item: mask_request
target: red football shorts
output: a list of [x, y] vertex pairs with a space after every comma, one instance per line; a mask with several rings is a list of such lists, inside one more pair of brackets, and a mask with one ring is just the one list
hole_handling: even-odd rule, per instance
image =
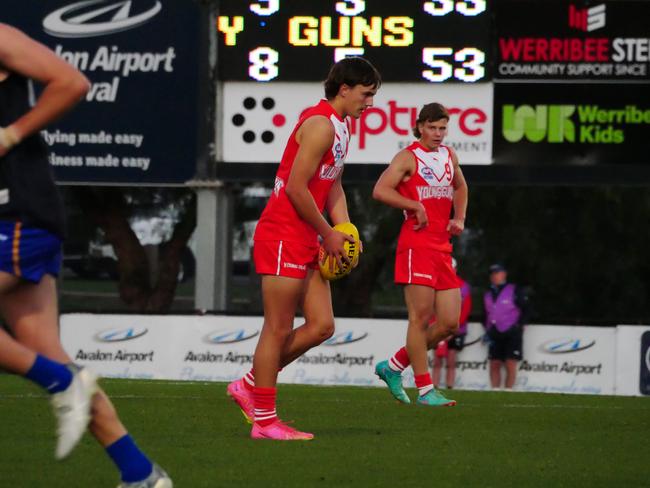
[[254, 243], [253, 255], [256, 272], [261, 274], [281, 276], [302, 279], [306, 278], [309, 269], [318, 269], [318, 262], [319, 246], [310, 246], [299, 243], [286, 241], [260, 241], [256, 240]]
[[442, 290], [458, 288], [462, 285], [452, 265], [451, 254], [428, 248], [407, 248], [398, 250], [395, 262], [395, 283], [400, 284], [414, 284], [428, 286], [437, 290]]

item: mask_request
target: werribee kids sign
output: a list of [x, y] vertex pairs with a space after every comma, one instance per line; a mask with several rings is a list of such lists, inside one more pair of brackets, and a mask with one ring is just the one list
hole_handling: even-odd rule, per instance
[[512, 164], [576, 164], [583, 165], [606, 164], [612, 165], [647, 164], [647, 135], [650, 131], [650, 101], [647, 84], [629, 84], [624, 86], [609, 84], [535, 84], [532, 90], [530, 84], [495, 84], [495, 107], [494, 156], [497, 163]]

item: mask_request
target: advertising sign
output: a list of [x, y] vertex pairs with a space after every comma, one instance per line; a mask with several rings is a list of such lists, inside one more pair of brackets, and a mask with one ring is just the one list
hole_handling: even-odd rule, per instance
[[521, 80], [587, 80], [650, 81], [650, 40], [648, 36], [648, 19], [650, 15], [650, 2], [638, 0], [600, 1], [501, 0], [494, 3], [497, 49], [495, 79]]
[[168, 378], [172, 373], [168, 361], [174, 351], [174, 338], [181, 331], [175, 331], [163, 321], [156, 327], [151, 327], [151, 320], [138, 316], [97, 316], [86, 314], [61, 315], [61, 340], [64, 347], [75, 363], [89, 367], [103, 377], [155, 379]]
[[[481, 340], [484, 334], [484, 329], [482, 325], [478, 323], [469, 323], [467, 333], [463, 350], [458, 353], [456, 364], [456, 375], [454, 387], [459, 389], [480, 390], [485, 390], [490, 389], [488, 354], [488, 348], [486, 343]], [[441, 386], [446, 386], [445, 382], [446, 374], [445, 363], [443, 363], [441, 378]], [[433, 356], [432, 351], [429, 356]], [[409, 376], [412, 378], [412, 372]]]
[[[613, 394], [615, 378], [615, 342], [616, 332], [614, 328], [533, 325], [525, 328], [523, 342], [523, 360], [518, 363], [517, 376], [514, 389], [520, 391], [554, 392], [588, 394]], [[470, 323], [465, 348], [458, 354], [456, 388], [478, 390], [490, 388], [488, 352], [487, 345], [480, 341], [484, 328], [478, 323]]]
[[[230, 381], [241, 376], [250, 370], [258, 337], [263, 321], [262, 317], [205, 316], [157, 316], [69, 314], [61, 316], [61, 339], [67, 352], [77, 363], [88, 366], [104, 377], [166, 379], [204, 381]], [[404, 339], [405, 323], [401, 321], [380, 321], [357, 319], [340, 319], [334, 336], [318, 347], [311, 350], [283, 370], [278, 381], [286, 383], [317, 384], [381, 385], [373, 373], [377, 361], [390, 356], [396, 344], [400, 344]], [[302, 319], [296, 318], [296, 326], [301, 325]]]
[[640, 360], [639, 389], [640, 393], [644, 395], [650, 395], [650, 331], [645, 331], [641, 337]]
[[[352, 119], [352, 138], [346, 163], [364, 163], [387, 164], [396, 153], [414, 140], [412, 132], [419, 111], [424, 104], [436, 101], [446, 106], [450, 112], [448, 135], [444, 143], [456, 150], [461, 164], [490, 164], [492, 148], [492, 109], [493, 85], [487, 84], [466, 86], [442, 85], [435, 88], [422, 83], [404, 84], [385, 83], [374, 98], [374, 106], [364, 111], [358, 120]], [[223, 123], [221, 124], [223, 145], [223, 160], [227, 162], [260, 162], [279, 163], [287, 141], [300, 114], [323, 97], [323, 88], [321, 83], [284, 83], [264, 84], [245, 82], [226, 82], [223, 91]]]
[[[61, 338], [65, 349], [76, 362], [90, 367], [102, 376], [111, 377], [206, 381], [230, 381], [244, 375], [252, 367], [253, 355], [263, 321], [263, 317], [221, 316], [171, 316], [66, 314], [61, 317]], [[524, 358], [519, 364], [515, 391], [530, 391], [599, 394], [613, 394], [615, 380], [616, 328], [551, 326], [527, 326], [524, 337]], [[389, 358], [404, 344], [407, 322], [403, 320], [378, 320], [341, 318], [336, 320], [336, 332], [329, 340], [309, 351], [281, 371], [278, 380], [282, 383], [337, 385], [383, 386], [373, 372], [377, 362]], [[470, 323], [465, 349], [458, 354], [456, 388], [478, 390], [490, 388], [487, 347], [481, 340], [484, 331], [479, 323]], [[403, 376], [405, 387], [414, 387], [412, 370], [408, 367]], [[633, 349], [638, 362], [638, 340]], [[630, 394], [638, 394], [638, 381], [635, 377], [636, 391]], [[296, 318], [295, 325], [300, 326], [303, 320]]]
[[616, 393], [620, 395], [650, 395], [650, 325], [618, 325], [617, 330], [617, 344]]
[[523, 391], [540, 391], [594, 394], [614, 394], [615, 374], [615, 348], [616, 332], [615, 328], [550, 326], [536, 325], [525, 329], [524, 338], [524, 358], [519, 364], [519, 370], [516, 388]]
[[197, 154], [199, 46], [199, 8], [197, 2], [175, 2], [156, 0], [143, 0], [136, 2], [116, 0], [56, 0], [45, 2], [33, 0], [3, 0], [0, 21], [13, 25], [48, 46], [60, 57], [76, 67], [88, 77], [92, 85], [84, 101], [61, 120], [41, 132], [50, 150], [50, 160], [58, 181], [67, 182], [135, 184], [146, 183], [182, 183], [193, 177]]
[[566, 164], [583, 165], [606, 164], [610, 165], [647, 164], [647, 143], [650, 130], [650, 99], [647, 86], [639, 84], [630, 84], [623, 87], [611, 84], [563, 84], [495, 84], [495, 111], [494, 156], [497, 163], [522, 165], [533, 164]]

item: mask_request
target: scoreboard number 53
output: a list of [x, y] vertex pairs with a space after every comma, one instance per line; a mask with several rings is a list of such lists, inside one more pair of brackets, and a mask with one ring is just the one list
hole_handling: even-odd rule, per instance
[[[422, 50], [422, 59], [423, 63], [434, 69], [422, 70], [422, 77], [431, 82], [442, 82], [452, 77], [465, 82], [474, 82], [484, 77], [485, 73], [484, 63], [485, 61], [485, 55], [482, 51], [472, 47], [468, 47], [460, 50], [454, 53], [452, 48], [446, 47], [433, 48], [429, 47]], [[452, 55], [455, 62], [462, 64], [460, 68], [455, 68], [444, 58], [448, 58]]]

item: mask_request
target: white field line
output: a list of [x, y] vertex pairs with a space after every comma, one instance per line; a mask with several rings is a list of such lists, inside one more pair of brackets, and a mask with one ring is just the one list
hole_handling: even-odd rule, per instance
[[[650, 410], [650, 406], [646, 408], [619, 406], [579, 405], [549, 404], [505, 404], [487, 403], [463, 402], [456, 408], [489, 408], [491, 407], [533, 409], [578, 409], [601, 410]], [[210, 399], [206, 396], [164, 395], [112, 394], [111, 399], [155, 400], [162, 399], [180, 399], [203, 400]], [[0, 394], [0, 401], [7, 399], [47, 399], [49, 395], [30, 393], [24, 394]], [[318, 399], [318, 403], [332, 403], [341, 404], [345, 403], [354, 404], [359, 404], [359, 400], [350, 400], [335, 398], [331, 399]], [[206, 385], [213, 385], [213, 383], [206, 383]]]

